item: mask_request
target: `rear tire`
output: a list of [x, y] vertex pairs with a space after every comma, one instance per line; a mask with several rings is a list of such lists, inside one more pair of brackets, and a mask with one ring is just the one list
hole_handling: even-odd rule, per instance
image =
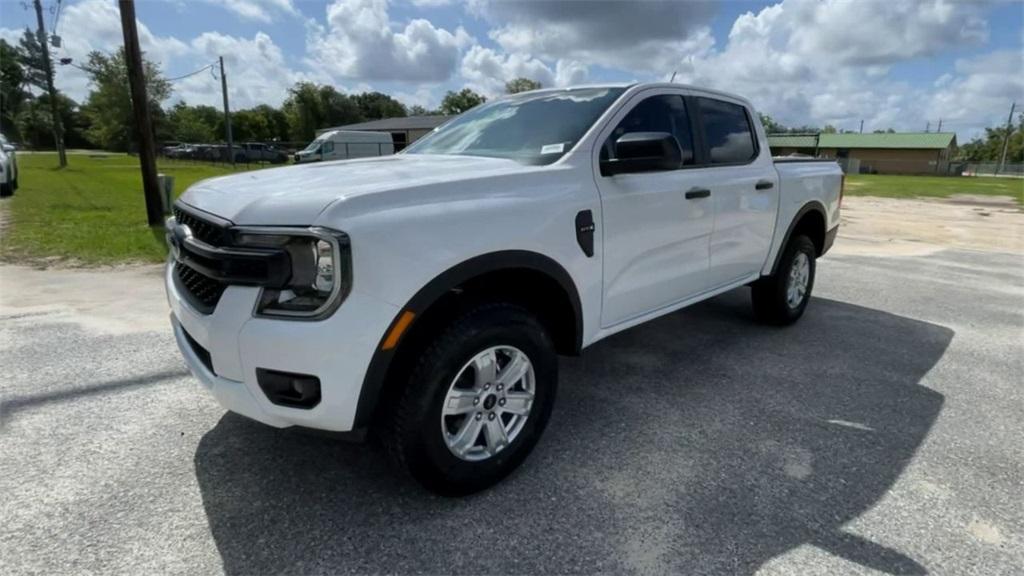
[[386, 416], [382, 439], [392, 461], [428, 489], [439, 494], [453, 496], [469, 494], [490, 487], [508, 475], [524, 461], [542, 434], [550, 415], [557, 387], [557, 358], [552, 341], [540, 322], [525, 309], [508, 303], [484, 304], [462, 315], [439, 333], [419, 356], [404, 389]]
[[755, 317], [762, 322], [775, 325], [786, 325], [794, 323], [802, 316], [810, 298], [814, 283], [816, 264], [816, 249], [814, 243], [805, 235], [793, 237], [786, 247], [774, 274], [760, 279], [752, 285], [752, 301]]
[[9, 181], [0, 183], [0, 197], [8, 197], [13, 195], [14, 191], [13, 184]]

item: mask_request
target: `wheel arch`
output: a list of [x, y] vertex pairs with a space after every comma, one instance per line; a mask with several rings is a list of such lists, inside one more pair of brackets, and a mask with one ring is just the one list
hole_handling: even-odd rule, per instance
[[827, 220], [825, 207], [819, 201], [809, 201], [792, 218], [782, 242], [779, 246], [770, 271], [770, 275], [774, 275], [787, 246], [794, 235], [801, 234], [806, 234], [815, 245], [817, 255], [821, 256], [828, 250], [827, 239]]
[[[540, 253], [522, 250], [508, 250], [479, 255], [456, 265], [438, 275], [420, 289], [396, 315], [383, 335], [367, 368], [357, 406], [354, 427], [365, 428], [373, 422], [382, 403], [402, 382], [401, 376], [409, 370], [415, 359], [415, 351], [425, 344], [428, 335], [458, 311], [488, 298], [507, 300], [521, 304], [537, 314], [550, 332], [559, 354], [576, 356], [582, 348], [583, 316], [579, 295], [572, 277], [558, 262]], [[410, 311], [413, 315], [392, 347], [384, 345], [389, 336]]]

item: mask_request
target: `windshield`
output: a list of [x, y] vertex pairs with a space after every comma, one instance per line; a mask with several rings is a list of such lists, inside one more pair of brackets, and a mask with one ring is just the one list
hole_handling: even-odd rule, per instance
[[320, 147], [322, 140], [318, 138], [311, 142], [306, 148], [301, 151], [305, 152], [310, 152], [314, 151]]
[[550, 164], [569, 151], [601, 114], [621, 95], [625, 88], [585, 88], [580, 89], [531, 93], [510, 96], [476, 107], [438, 128], [406, 149], [406, 154], [437, 154], [481, 156], [511, 159], [525, 164], [536, 165]]

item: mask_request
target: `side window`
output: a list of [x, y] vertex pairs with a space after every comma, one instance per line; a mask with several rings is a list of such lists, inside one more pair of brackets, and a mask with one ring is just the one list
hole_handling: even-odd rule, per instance
[[326, 141], [323, 146], [323, 153], [332, 153], [334, 150], [334, 142], [332, 141]]
[[745, 108], [739, 105], [709, 98], [698, 98], [699, 106], [711, 162], [712, 164], [743, 163], [750, 161], [756, 156], [755, 136]]
[[683, 165], [691, 165], [695, 162], [692, 132], [683, 97], [678, 95], [656, 95], [641, 101], [623, 118], [607, 140], [601, 152], [601, 159], [614, 158], [615, 142], [624, 134], [636, 132], [664, 132], [674, 135], [679, 144], [682, 152]]

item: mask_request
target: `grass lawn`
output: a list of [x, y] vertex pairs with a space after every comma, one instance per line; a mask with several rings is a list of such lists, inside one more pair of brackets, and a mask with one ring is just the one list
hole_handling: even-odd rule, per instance
[[[146, 225], [144, 202], [137, 158], [119, 154], [69, 154], [69, 168], [58, 170], [54, 153], [19, 154], [20, 188], [13, 197], [0, 202], [3, 231], [0, 235], [0, 260], [39, 262], [56, 260], [89, 265], [131, 262], [160, 262], [166, 255], [162, 227], [151, 229]], [[946, 197], [955, 194], [996, 195], [1011, 196], [1024, 205], [1024, 180], [1007, 178], [855, 175], [846, 180], [847, 195], [897, 197]], [[158, 169], [175, 177], [175, 191], [179, 193], [198, 180], [232, 172], [230, 167], [188, 162], [167, 162]]]
[[[40, 261], [54, 259], [86, 264], [162, 261], [166, 254], [162, 226], [151, 230], [147, 225], [138, 158], [122, 154], [103, 155], [73, 154], [68, 156], [68, 168], [57, 169], [57, 159], [54, 153], [18, 154], [20, 187], [13, 197], [3, 199], [1, 209], [5, 220], [0, 238], [0, 259], [8, 261]], [[175, 192], [179, 193], [195, 182], [205, 178], [230, 173], [231, 167], [172, 161], [158, 166], [158, 171], [175, 176]]]
[[1016, 178], [976, 177], [909, 176], [899, 175], [865, 175], [849, 175], [846, 180], [845, 194], [852, 196], [868, 196], [902, 198], [935, 197], [949, 197], [955, 194], [963, 194], [993, 196], [1008, 196], [1013, 198], [1020, 204], [1024, 204], [1024, 179]]

